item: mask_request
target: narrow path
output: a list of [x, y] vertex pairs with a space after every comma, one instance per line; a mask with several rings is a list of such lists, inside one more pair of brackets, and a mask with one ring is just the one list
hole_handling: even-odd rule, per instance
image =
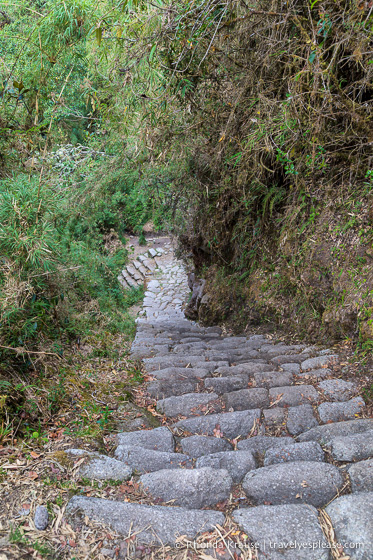
[[[117, 434], [115, 458], [91, 454], [90, 461], [81, 467], [84, 476], [96, 479], [130, 479], [139, 484], [140, 496], [136, 501], [115, 501], [78, 496], [71, 499], [66, 511], [75, 525], [87, 523], [89, 519], [106, 523], [130, 543], [126, 558], [151, 558], [151, 553], [142, 546], [163, 547], [164, 557], [179, 558], [193, 558], [197, 550], [187, 543], [204, 550], [205, 558], [251, 558], [279, 560], [373, 559], [373, 419], [364, 418], [365, 405], [354, 382], [336, 378], [339, 356], [330, 351], [301, 344], [289, 345], [262, 336], [225, 336], [219, 327], [204, 328], [186, 319], [182, 311], [189, 293], [184, 266], [169, 249], [156, 257], [156, 267], [148, 284], [132, 350], [132, 358], [143, 360], [144, 367], [151, 380], [146, 387], [149, 395], [157, 401], [156, 408], [164, 423], [158, 428]], [[214, 546], [215, 542], [225, 543], [223, 551]], [[71, 454], [82, 455], [82, 450], [70, 450]]]

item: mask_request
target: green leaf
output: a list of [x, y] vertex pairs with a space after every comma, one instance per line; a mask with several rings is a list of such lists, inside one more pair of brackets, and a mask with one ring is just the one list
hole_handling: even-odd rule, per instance
[[312, 63], [313, 63], [314, 60], [316, 56], [316, 51], [314, 51], [310, 54], [309, 58], [309, 62]]
[[98, 46], [100, 46], [102, 39], [102, 28], [100, 27], [98, 28], [96, 28], [96, 39]]
[[156, 50], [157, 45], [153, 45], [153, 47], [151, 49], [149, 56], [149, 62], [151, 62], [153, 58], [154, 54]]

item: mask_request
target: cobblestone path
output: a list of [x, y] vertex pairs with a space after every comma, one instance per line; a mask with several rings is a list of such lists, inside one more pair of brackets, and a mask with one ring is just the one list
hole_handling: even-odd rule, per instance
[[[134, 535], [139, 544], [170, 546], [169, 558], [176, 558], [178, 542], [222, 529], [229, 519], [230, 526], [246, 534], [252, 548], [228, 550], [227, 558], [252, 558], [275, 560], [373, 559], [373, 419], [366, 418], [365, 405], [354, 381], [337, 378], [333, 368], [339, 363], [339, 356], [327, 350], [301, 344], [287, 345], [265, 336], [225, 336], [219, 327], [204, 328], [184, 318], [183, 307], [189, 295], [186, 274], [182, 263], [175, 258], [170, 248], [154, 257], [157, 266], [148, 284], [132, 350], [132, 358], [141, 360], [150, 379], [147, 388], [149, 395], [156, 400], [158, 413], [164, 416], [164, 423], [158, 428], [116, 434], [117, 445], [114, 458], [93, 454], [84, 468], [84, 476], [99, 479], [133, 480], [138, 482], [144, 497], [142, 504], [77, 496], [71, 499], [67, 511], [76, 524], [92, 519], [104, 522], [125, 538]], [[140, 558], [144, 547], [140, 546], [130, 558]], [[220, 557], [212, 547], [205, 559]], [[72, 449], [71, 454], [81, 455], [84, 451]]]

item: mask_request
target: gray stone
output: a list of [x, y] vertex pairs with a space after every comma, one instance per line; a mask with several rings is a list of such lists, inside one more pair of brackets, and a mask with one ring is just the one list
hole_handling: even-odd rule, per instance
[[182, 449], [184, 454], [188, 455], [194, 458], [201, 457], [201, 456], [224, 451], [232, 450], [232, 445], [227, 441], [225, 439], [209, 436], [194, 435], [186, 438], [183, 438], [180, 442]]
[[116, 532], [126, 538], [131, 534], [136, 534], [137, 541], [145, 544], [174, 545], [179, 535], [184, 535], [189, 539], [194, 539], [198, 535], [205, 532], [214, 531], [216, 525], [222, 526], [224, 522], [224, 516], [221, 512], [209, 511], [194, 511], [181, 508], [156, 506], [152, 506], [79, 496], [74, 496], [67, 505], [66, 513], [70, 519], [73, 518], [76, 524], [83, 524], [85, 516], [92, 520], [107, 524]]
[[320, 382], [317, 387], [322, 390], [324, 395], [329, 399], [333, 401], [345, 401], [349, 400], [352, 396], [354, 392], [355, 388], [355, 384], [351, 382], [345, 381], [341, 379], [331, 379]]
[[224, 393], [241, 389], [247, 387], [248, 383], [248, 377], [242, 376], [233, 376], [229, 377], [214, 377], [205, 379], [204, 384], [207, 389], [212, 389], [216, 393], [220, 395]]
[[331, 452], [334, 459], [338, 461], [357, 461], [367, 459], [373, 456], [373, 430], [360, 434], [353, 435], [336, 437], [330, 440]]
[[294, 407], [290, 407], [288, 410], [287, 429], [291, 435], [297, 435], [318, 425], [317, 419], [315, 418], [313, 409], [310, 404], [305, 404], [298, 406]]
[[264, 424], [269, 427], [277, 427], [281, 425], [285, 425], [286, 409], [277, 407], [274, 408], [263, 410]]
[[233, 518], [247, 535], [252, 543], [256, 543], [260, 560], [329, 560], [329, 547], [318, 521], [318, 512], [313, 506], [301, 504], [297, 505], [291, 504], [271, 506], [267, 505], [254, 507], [249, 509], [240, 509], [233, 512]]
[[204, 363], [204, 361], [200, 355], [196, 356], [186, 356], [170, 355], [168, 356], [164, 356], [148, 358], [143, 360], [144, 367], [148, 373], [152, 373], [154, 376], [153, 372], [164, 369], [173, 367], [184, 368], [188, 366], [191, 367], [198, 367], [198, 364]]
[[187, 368], [171, 367], [156, 371], [152, 371], [150, 375], [160, 381], [168, 382], [187, 381], [191, 381], [195, 380], [202, 379], [209, 376], [210, 372], [209, 368]]
[[223, 376], [230, 376], [245, 375], [250, 376], [257, 372], [273, 371], [273, 367], [261, 360], [256, 362], [250, 363], [243, 363], [239, 365], [231, 366], [220, 367], [216, 369], [217, 373]]
[[267, 407], [269, 404], [268, 393], [267, 389], [261, 388], [255, 388], [251, 389], [245, 389], [223, 394], [222, 399], [226, 406], [227, 410], [246, 410]]
[[293, 379], [292, 373], [288, 372], [279, 372], [275, 371], [273, 372], [262, 372], [254, 374], [255, 386], [258, 387], [272, 388], [275, 387], [287, 386], [292, 385]]
[[290, 463], [276, 464], [258, 469], [250, 472], [244, 477], [243, 488], [247, 496], [257, 504], [305, 503], [320, 507], [328, 503], [337, 493], [343, 484], [343, 478], [338, 468], [327, 463], [299, 461]]
[[259, 352], [255, 350], [249, 351], [243, 351], [239, 349], [237, 350], [232, 350], [230, 354], [230, 362], [234, 362], [238, 364], [247, 362], [249, 360], [253, 359], [260, 358], [260, 354]]
[[[179, 415], [188, 416], [192, 416], [204, 414], [208, 406], [218, 399], [218, 395], [214, 393], [192, 393], [184, 395], [166, 398], [158, 401], [156, 407], [158, 412], [164, 413], [167, 417], [175, 417]], [[212, 410], [216, 412], [220, 412], [221, 406], [217, 402]]]
[[271, 402], [276, 404], [278, 406], [296, 406], [308, 403], [316, 403], [318, 400], [318, 394], [314, 387], [310, 385], [299, 385], [295, 386], [274, 388], [269, 389], [269, 394]]
[[367, 460], [356, 463], [349, 467], [348, 471], [350, 478], [351, 482], [352, 492], [373, 492], [373, 458]]
[[224, 437], [230, 439], [238, 437], [247, 437], [254, 425], [258, 423], [260, 419], [260, 409], [228, 413], [216, 414], [182, 420], [176, 423], [174, 427], [187, 432], [208, 435], [214, 435], [217, 429]]
[[330, 366], [339, 362], [339, 357], [335, 354], [331, 354], [329, 355], [324, 355], [307, 359], [301, 363], [301, 367], [303, 371], [321, 368]]
[[357, 415], [361, 413], [365, 405], [365, 403], [363, 399], [359, 397], [356, 397], [346, 402], [325, 402], [318, 406], [318, 411], [320, 419], [323, 423], [333, 422], [337, 422], [354, 418]]
[[282, 365], [281, 363], [281, 368], [285, 371], [287, 371], [294, 374], [298, 374], [300, 371], [300, 365], [297, 363], [283, 363]]
[[219, 470], [206, 467], [203, 468], [190, 470], [160, 471], [147, 474], [140, 477], [140, 482], [145, 492], [154, 498], [163, 502], [170, 502], [174, 505], [185, 507], [188, 509], [199, 509], [207, 506], [211, 506], [224, 501], [229, 497], [233, 482], [228, 472], [223, 469]]
[[[292, 357], [292, 353], [296, 353], [301, 351], [305, 349], [305, 345], [292, 345], [278, 344], [280, 345], [275, 345], [270, 348], [266, 351], [267, 355], [271, 358], [273, 358], [277, 356], [287, 355], [288, 354]], [[263, 351], [263, 345], [260, 350]]]
[[40, 506], [40, 505], [36, 507], [34, 517], [34, 524], [37, 530], [43, 531], [47, 528], [49, 520], [49, 516], [47, 508], [44, 506]]
[[247, 472], [248, 472], [256, 468], [255, 459], [250, 451], [228, 451], [224, 452], [219, 452], [208, 455], [204, 455], [197, 459], [196, 466], [197, 468], [208, 467], [215, 469], [226, 469], [229, 473], [234, 483], [240, 483]]
[[271, 361], [273, 364], [282, 366], [282, 364], [287, 363], [292, 363], [299, 364], [304, 361], [307, 356], [302, 353], [303, 354], [286, 355], [278, 356], [271, 359]]
[[360, 433], [360, 434], [368, 431], [373, 430], [373, 419], [358, 419], [349, 421], [334, 423], [315, 427], [301, 434], [297, 438], [298, 441], [317, 441], [322, 445], [327, 445], [333, 437], [343, 436], [347, 436]]
[[175, 445], [173, 436], [169, 429], [164, 427], [160, 427], [150, 430], [142, 430], [134, 432], [124, 433], [117, 433], [116, 438], [118, 445], [133, 446], [156, 450], [160, 451], [173, 452]]
[[281, 463], [299, 461], [316, 461], [321, 462], [325, 460], [325, 455], [320, 445], [316, 442], [303, 442], [290, 445], [278, 446], [267, 450], [265, 454], [264, 466]]
[[133, 446], [119, 445], [115, 451], [115, 455], [118, 460], [130, 466], [131, 468], [139, 473], [144, 473], [167, 469], [186, 468], [192, 468], [192, 463], [189, 457], [182, 454], [163, 451], [159, 451]]
[[267, 450], [273, 447], [288, 445], [292, 445], [296, 442], [290, 437], [286, 436], [282, 437], [268, 436], [255, 436], [247, 439], [242, 440], [238, 442], [237, 447], [240, 450], [246, 450], [250, 451], [255, 455], [260, 455], [264, 454]]
[[81, 449], [68, 449], [65, 453], [79, 458], [84, 457], [86, 458], [85, 462], [79, 466], [79, 473], [81, 477], [99, 480], [111, 480], [124, 481], [129, 479], [132, 474], [132, 469], [122, 464], [122, 462], [107, 456]]
[[372, 514], [373, 508], [373, 493], [360, 492], [355, 494], [342, 496], [338, 498], [326, 507], [326, 512], [329, 516], [332, 522], [335, 533], [336, 539], [339, 543], [344, 543], [344, 553], [352, 560], [372, 560], [373, 556], [373, 518]]
[[180, 380], [174, 381], [168, 380], [170, 381], [156, 381], [152, 382], [147, 385], [147, 391], [150, 396], [156, 399], [163, 399], [172, 396], [178, 396], [196, 391], [198, 387], [198, 380], [191, 380], [189, 381], [184, 381]]
[[333, 375], [333, 373], [330, 369], [326, 368], [319, 368], [321, 369], [316, 369], [310, 370], [306, 372], [298, 373], [297, 376], [301, 379], [316, 381], [320, 379], [324, 379]]

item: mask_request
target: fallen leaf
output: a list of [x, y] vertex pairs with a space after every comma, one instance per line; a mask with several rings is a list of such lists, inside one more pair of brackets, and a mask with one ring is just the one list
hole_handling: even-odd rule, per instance
[[28, 473], [28, 477], [32, 479], [33, 480], [37, 479], [39, 475], [34, 471], [29, 471]]

